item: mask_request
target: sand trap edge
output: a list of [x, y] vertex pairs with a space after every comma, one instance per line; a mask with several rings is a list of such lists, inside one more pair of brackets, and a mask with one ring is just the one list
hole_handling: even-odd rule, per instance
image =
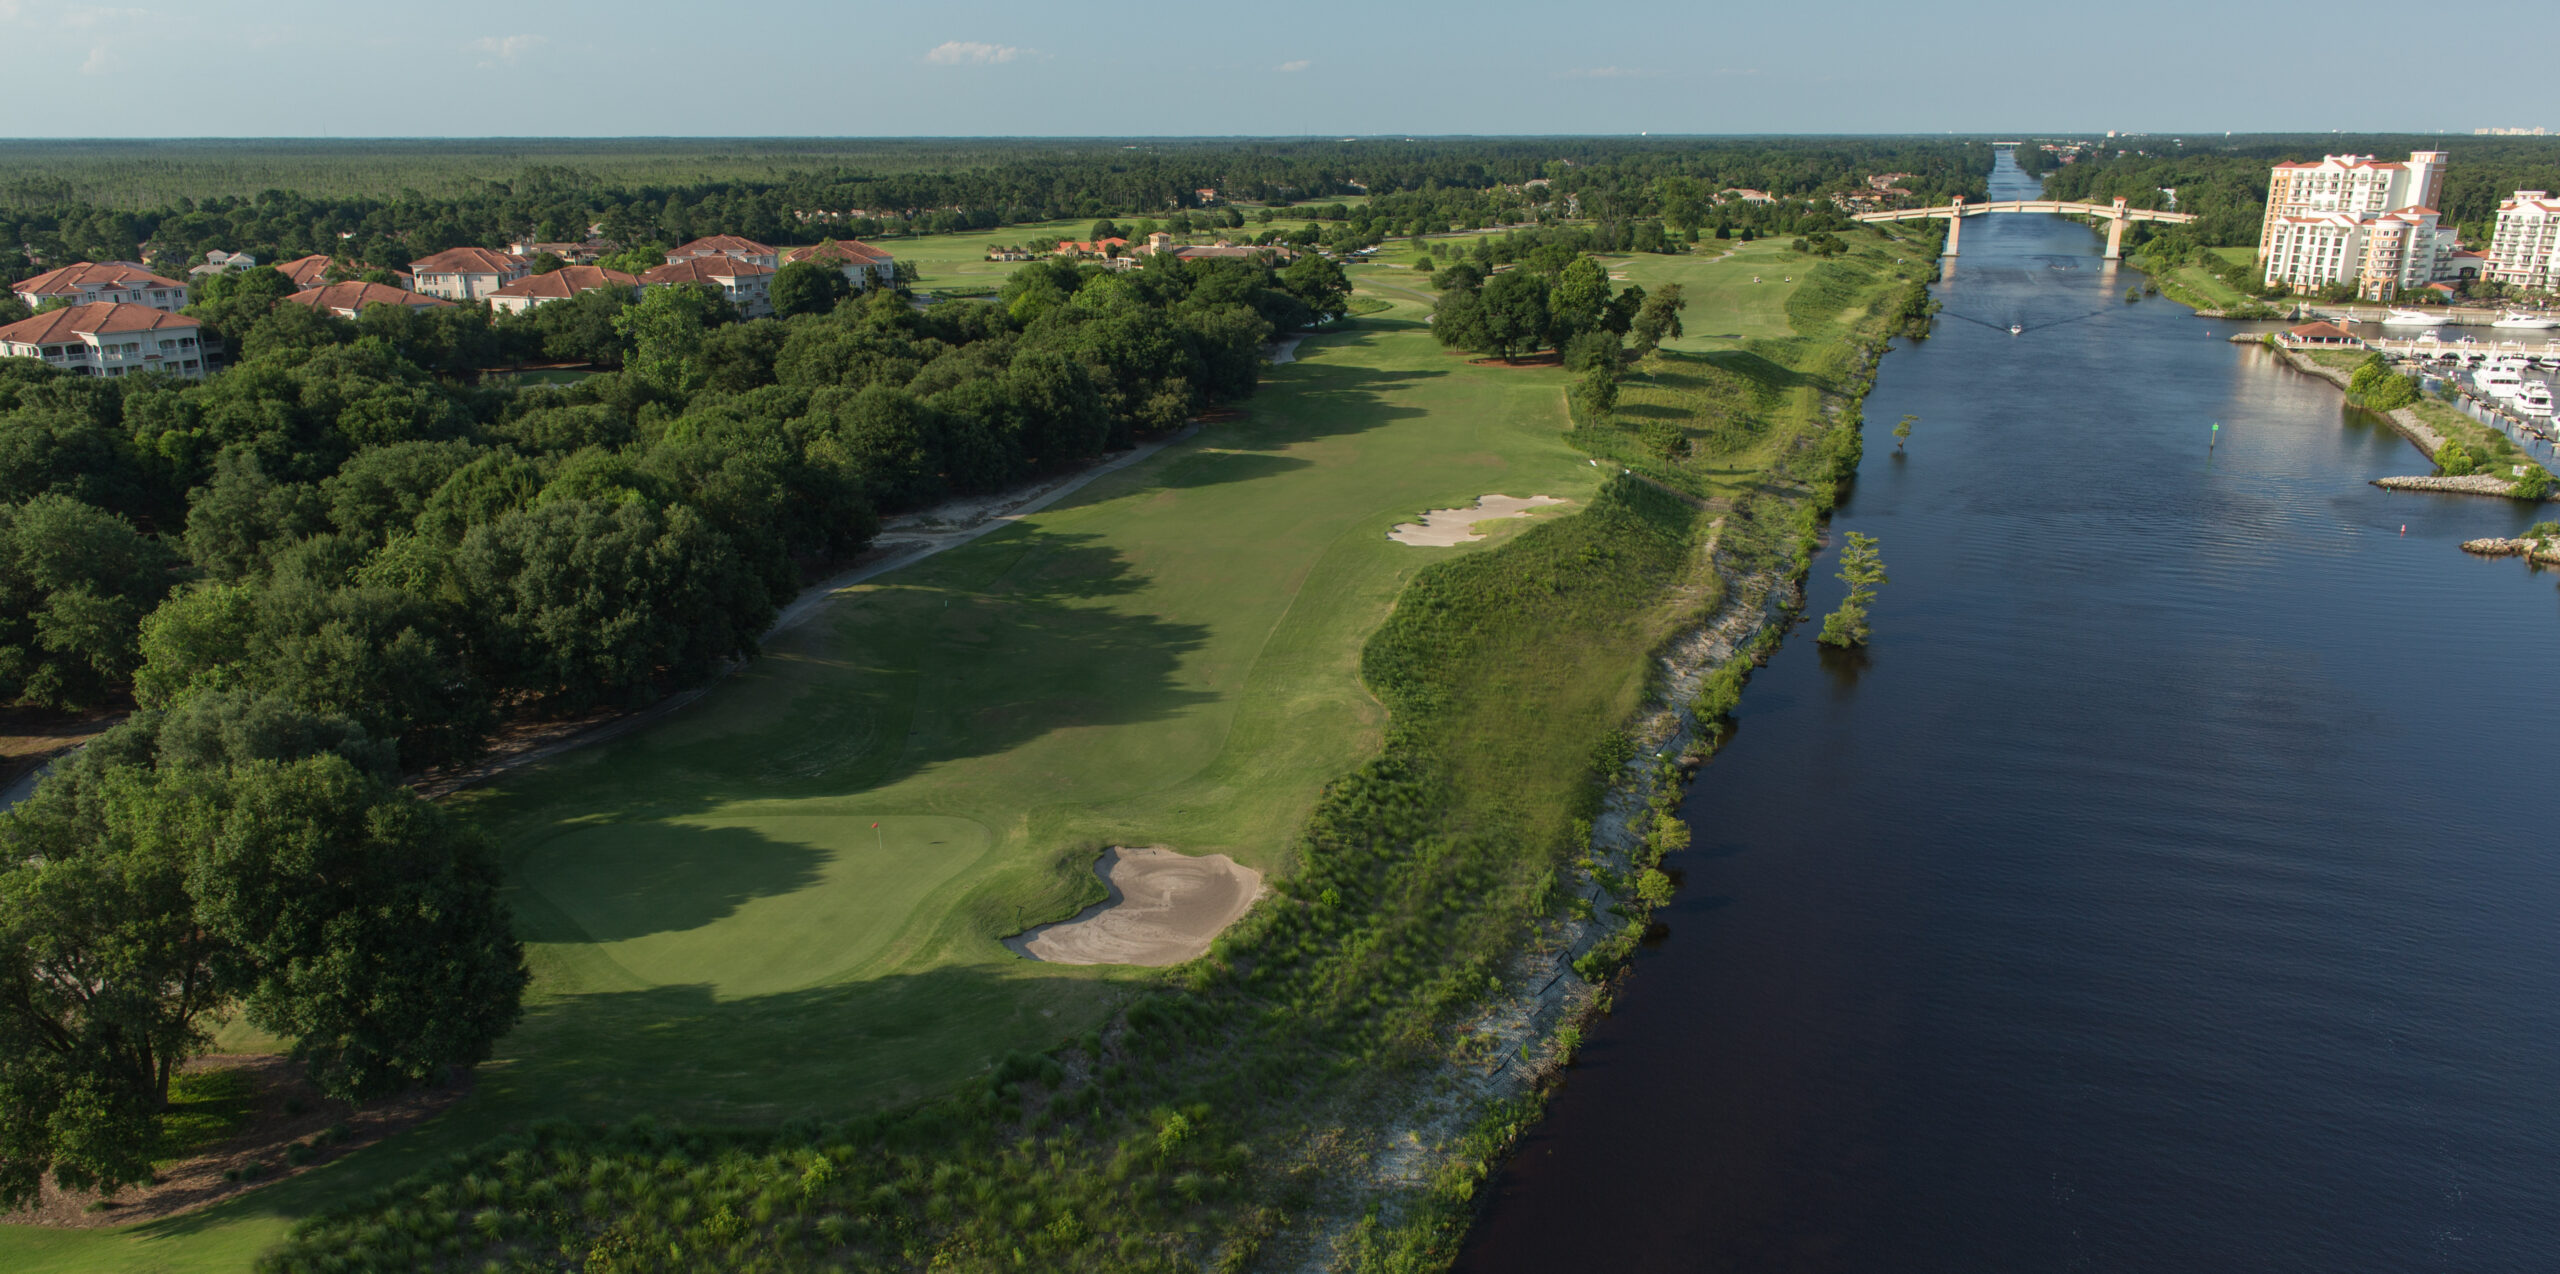
[[1260, 873], [1222, 854], [1191, 856], [1160, 846], [1107, 848], [1094, 866], [1107, 889], [1107, 898], [1065, 920], [1035, 927], [1001, 941], [1015, 955], [1040, 962], [1079, 965], [1108, 964], [1159, 967], [1181, 964], [1205, 954], [1218, 935], [1242, 918], [1267, 891]]

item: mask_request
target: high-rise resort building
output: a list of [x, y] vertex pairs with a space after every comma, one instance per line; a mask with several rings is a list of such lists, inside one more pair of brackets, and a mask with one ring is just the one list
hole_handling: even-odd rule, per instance
[[2487, 255], [2486, 276], [2495, 281], [2532, 289], [2560, 288], [2560, 199], [2551, 198], [2547, 191], [2516, 191], [2513, 197], [2501, 204]]
[[2434, 281], [2449, 269], [2456, 242], [2453, 230], [2440, 226], [2438, 210], [2448, 155], [2444, 152], [2419, 151], [2404, 162], [2380, 162], [2374, 156], [2331, 155], [2316, 164], [2280, 164], [2273, 167], [2258, 257], [2267, 283], [2285, 282], [2300, 292], [2342, 283], [2355, 284], [2359, 295], [2372, 300]]

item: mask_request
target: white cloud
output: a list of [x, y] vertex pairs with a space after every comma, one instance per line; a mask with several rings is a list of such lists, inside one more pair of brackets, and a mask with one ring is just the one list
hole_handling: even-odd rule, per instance
[[1603, 66], [1570, 68], [1556, 73], [1557, 78], [1586, 79], [1624, 79], [1656, 77], [1664, 73], [1656, 69]]
[[1298, 59], [1284, 62], [1275, 67], [1276, 71], [1287, 73], [1300, 72], [1309, 69], [1312, 64], [1310, 60]]
[[940, 66], [991, 65], [1010, 63], [1021, 59], [1044, 57], [1038, 50], [971, 41], [948, 41], [928, 51], [923, 59], [927, 64]]
[[492, 68], [515, 63], [523, 56], [548, 42], [546, 37], [534, 34], [516, 34], [514, 35], [482, 37], [469, 43], [465, 49], [478, 55], [477, 65], [482, 68]]
[[101, 44], [92, 48], [80, 68], [82, 75], [103, 76], [123, 69], [124, 64], [121, 58], [117, 57], [113, 46]]

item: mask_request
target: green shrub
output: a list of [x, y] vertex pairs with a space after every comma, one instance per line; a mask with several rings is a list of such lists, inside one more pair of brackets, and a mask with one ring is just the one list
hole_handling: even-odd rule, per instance
[[2471, 451], [2459, 442], [2448, 440], [2440, 446], [2433, 458], [2439, 474], [2446, 476], [2466, 476], [2475, 473], [2478, 468], [2477, 460]]

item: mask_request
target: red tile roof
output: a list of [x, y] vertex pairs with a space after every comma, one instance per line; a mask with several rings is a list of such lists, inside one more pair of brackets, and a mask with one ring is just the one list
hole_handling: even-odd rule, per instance
[[511, 254], [478, 247], [461, 247], [447, 250], [411, 263], [411, 270], [418, 274], [512, 274], [522, 272], [526, 267], [526, 259]]
[[2352, 333], [2326, 321], [2306, 324], [2289, 329], [2287, 335], [2299, 340], [2338, 341], [2351, 341], [2357, 339]]
[[682, 245], [668, 254], [672, 257], [681, 258], [738, 253], [765, 256], [775, 255], [775, 248], [738, 236], [725, 234], [700, 238]]
[[315, 254], [279, 264], [274, 267], [299, 289], [315, 288], [325, 282], [325, 274], [332, 264], [332, 257], [326, 254]]
[[201, 326], [197, 320], [146, 306], [126, 303], [100, 302], [62, 308], [0, 327], [0, 341], [34, 344], [62, 342], [82, 334], [109, 334], [138, 331], [186, 329], [191, 330]]
[[830, 239], [817, 245], [790, 249], [781, 258], [788, 263], [809, 260], [830, 260], [845, 264], [873, 265], [890, 264], [895, 260], [889, 253], [855, 240], [838, 240]]
[[634, 287], [640, 280], [632, 275], [595, 266], [571, 265], [543, 274], [532, 275], [505, 285], [494, 296], [564, 299], [584, 291], [615, 286]]
[[124, 286], [162, 287], [184, 291], [186, 284], [152, 274], [146, 267], [132, 262], [112, 261], [103, 263], [77, 263], [52, 270], [12, 285], [12, 291], [37, 295], [73, 295], [84, 287]]
[[739, 278], [774, 274], [772, 267], [718, 255], [711, 255], [663, 265], [652, 269], [639, 276], [639, 282], [646, 284], [709, 283], [716, 284]]
[[346, 281], [304, 290], [283, 298], [284, 302], [334, 311], [360, 312], [364, 307], [377, 304], [390, 304], [417, 307], [450, 307], [451, 301], [387, 285], [368, 282]]

